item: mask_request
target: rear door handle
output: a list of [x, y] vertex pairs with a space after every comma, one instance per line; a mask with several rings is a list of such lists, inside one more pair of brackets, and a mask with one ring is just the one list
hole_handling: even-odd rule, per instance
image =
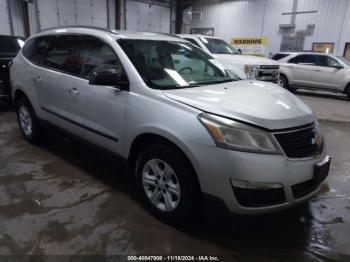
[[73, 89], [69, 89], [69, 93], [73, 96], [77, 96], [79, 93], [78, 89], [75, 87], [71, 88]]
[[42, 80], [40, 76], [36, 76], [34, 79], [34, 83], [38, 84], [42, 82]]

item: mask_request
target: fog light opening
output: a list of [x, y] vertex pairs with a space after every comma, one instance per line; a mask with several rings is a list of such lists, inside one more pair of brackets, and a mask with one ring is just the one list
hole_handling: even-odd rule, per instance
[[270, 189], [276, 189], [283, 188], [283, 186], [281, 183], [263, 182], [247, 181], [235, 179], [231, 178], [231, 183], [233, 187], [235, 187], [245, 189], [265, 190]]

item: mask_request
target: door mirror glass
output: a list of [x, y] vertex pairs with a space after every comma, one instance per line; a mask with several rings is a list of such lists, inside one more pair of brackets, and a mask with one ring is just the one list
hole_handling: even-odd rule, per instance
[[122, 89], [127, 89], [128, 84], [124, 81], [122, 81], [122, 72], [114, 69], [109, 69], [103, 71], [97, 72], [93, 72], [91, 75], [89, 82], [90, 85], [111, 86], [116, 87]]

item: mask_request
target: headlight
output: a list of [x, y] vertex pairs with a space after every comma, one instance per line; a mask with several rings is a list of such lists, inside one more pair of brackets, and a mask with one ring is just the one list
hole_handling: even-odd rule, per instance
[[257, 78], [259, 67], [258, 65], [244, 65], [244, 71], [248, 79], [257, 79]]
[[201, 122], [206, 128], [214, 140], [217, 146], [234, 150], [241, 151], [245, 151], [259, 153], [281, 153], [278, 146], [272, 137], [269, 133], [259, 129], [241, 123], [236, 121], [221, 117], [213, 115], [205, 114], [200, 114], [198, 117]]

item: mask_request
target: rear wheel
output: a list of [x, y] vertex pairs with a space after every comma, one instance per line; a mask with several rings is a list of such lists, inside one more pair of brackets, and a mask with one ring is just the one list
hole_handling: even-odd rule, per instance
[[199, 214], [199, 203], [200, 193], [192, 170], [180, 154], [170, 146], [161, 144], [155, 144], [146, 148], [139, 156], [136, 162], [135, 167], [139, 190], [144, 203], [150, 212], [159, 218], [167, 222], [174, 223], [187, 223], [192, 221], [195, 216]]
[[22, 134], [27, 141], [32, 144], [37, 144], [40, 142], [41, 136], [40, 128], [37, 117], [36, 116], [33, 108], [29, 101], [24, 97], [21, 97], [16, 105], [16, 110], [18, 122]]
[[289, 84], [289, 82], [286, 76], [284, 75], [280, 75], [280, 81], [279, 79], [280, 86], [281, 86], [286, 89], [292, 92], [296, 91], [296, 89], [295, 88], [291, 88]]
[[350, 84], [349, 84], [346, 89], [346, 94], [349, 101], [350, 99]]

